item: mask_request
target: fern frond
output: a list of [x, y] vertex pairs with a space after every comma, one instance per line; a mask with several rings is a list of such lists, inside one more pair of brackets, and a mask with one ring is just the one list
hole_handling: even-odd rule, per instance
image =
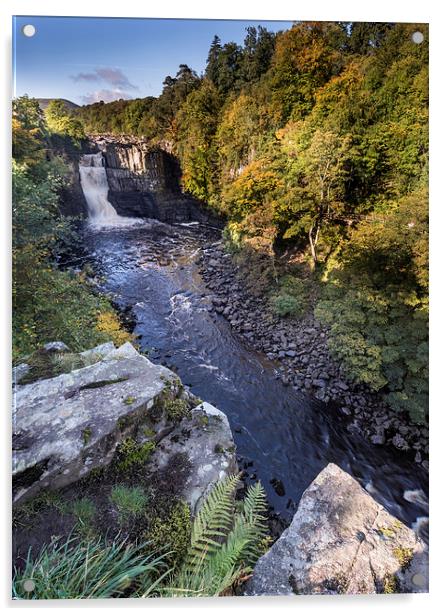
[[233, 523], [234, 505], [234, 495], [239, 483], [239, 475], [232, 475], [215, 485], [203, 503], [194, 521], [191, 536], [191, 544], [185, 559], [185, 566], [190, 569], [202, 566], [204, 561], [220, 547], [221, 543], [217, 539], [226, 537]]

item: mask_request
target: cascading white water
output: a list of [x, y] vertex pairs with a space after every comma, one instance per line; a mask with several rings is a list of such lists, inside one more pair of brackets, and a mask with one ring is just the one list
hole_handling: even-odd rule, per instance
[[108, 192], [109, 188], [103, 156], [102, 152], [94, 154], [88, 154], [81, 157], [79, 169], [81, 185], [87, 202], [89, 217], [94, 223], [106, 224], [115, 224], [119, 223], [122, 217], [120, 217], [108, 199]]

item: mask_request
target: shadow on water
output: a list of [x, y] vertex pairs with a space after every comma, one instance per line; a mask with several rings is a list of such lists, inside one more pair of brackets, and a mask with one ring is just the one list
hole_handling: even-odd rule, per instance
[[305, 488], [329, 462], [334, 462], [360, 481], [367, 490], [394, 515], [410, 525], [417, 524], [425, 536], [427, 473], [403, 454], [371, 444], [349, 430], [346, 420], [333, 408], [283, 385], [278, 378], [275, 364], [262, 355], [247, 348], [232, 332], [225, 319], [211, 311], [210, 293], [202, 279], [195, 261], [202, 246], [210, 243], [197, 228], [170, 227], [149, 223], [144, 227], [86, 231], [85, 242], [92, 266], [104, 280], [103, 289], [113, 294], [115, 302], [121, 307], [132, 306], [140, 346], [154, 362], [162, 363], [174, 369], [195, 394], [222, 409], [227, 415], [233, 430], [241, 468], [245, 468], [248, 480], [259, 479], [265, 488], [272, 508], [284, 520], [290, 519]]

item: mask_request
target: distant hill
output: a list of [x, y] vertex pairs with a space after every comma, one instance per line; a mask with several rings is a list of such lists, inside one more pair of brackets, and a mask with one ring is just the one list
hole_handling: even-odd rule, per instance
[[37, 98], [38, 102], [41, 109], [44, 111], [51, 101], [55, 100], [59, 100], [63, 101], [66, 107], [70, 110], [78, 108], [80, 106], [66, 99], [60, 98], [62, 99], [48, 98]]

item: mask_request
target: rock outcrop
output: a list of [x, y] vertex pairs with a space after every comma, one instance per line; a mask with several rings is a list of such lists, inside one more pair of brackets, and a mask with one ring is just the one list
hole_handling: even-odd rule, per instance
[[176, 375], [165, 367], [153, 364], [128, 342], [116, 350], [111, 342], [74, 356], [60, 347], [47, 349], [45, 353], [59, 353], [61, 364], [75, 356], [83, 367], [21, 385], [21, 380], [29, 380], [33, 369], [22, 364], [15, 374], [13, 421], [13, 481], [14, 503], [19, 504], [35, 496], [43, 490], [57, 490], [87, 476], [92, 470], [106, 467], [112, 460], [120, 444], [130, 437], [140, 446], [150, 440], [155, 447], [150, 462], [155, 472], [166, 466], [172, 458], [180, 453], [187, 462], [188, 472], [184, 486], [184, 498], [194, 511], [198, 501], [216, 481], [237, 470], [231, 430], [226, 416], [207, 403], [197, 404], [197, 399], [184, 388]]
[[317, 477], [303, 494], [297, 511], [290, 526], [266, 554], [257, 563], [246, 591], [247, 595], [343, 594], [428, 592], [428, 558], [426, 546], [412, 531], [391, 515], [380, 505], [349, 475], [333, 464], [329, 464]]
[[221, 411], [207, 402], [204, 402], [192, 409], [190, 417], [174, 427], [168, 438], [164, 439], [157, 447], [151, 461], [153, 468], [161, 471], [169, 465], [171, 460], [179, 455], [187, 457], [189, 464], [189, 472], [182, 493], [182, 497], [189, 505], [194, 516], [202, 502], [214, 484], [229, 475], [237, 472], [237, 464], [235, 458], [235, 447], [230, 426], [226, 415]]
[[222, 222], [194, 198], [183, 193], [180, 186], [181, 172], [178, 160], [170, 153], [159, 147], [155, 147], [143, 139], [134, 139], [127, 137], [102, 136], [94, 138], [94, 143], [103, 153], [109, 187], [108, 198], [119, 215], [133, 217], [152, 218], [169, 223], [178, 223], [196, 221], [221, 227]]

